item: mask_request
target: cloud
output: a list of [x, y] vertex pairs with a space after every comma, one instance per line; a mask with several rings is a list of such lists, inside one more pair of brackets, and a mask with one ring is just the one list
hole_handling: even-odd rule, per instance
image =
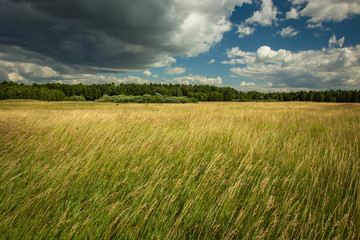
[[315, 23], [327, 21], [332, 21], [339, 22], [352, 17], [354, 15], [360, 14], [360, 2], [357, 0], [340, 0], [342, 1], [336, 0], [308, 0], [306, 7], [300, 11], [300, 16], [310, 17], [309, 21]]
[[312, 23], [308, 23], [307, 28], [311, 29], [318, 28], [322, 29], [323, 27], [322, 23], [318, 23], [314, 24]]
[[[58, 76], [59, 76], [59, 74], [51, 68], [47, 66], [41, 66], [36, 64], [30, 63], [16, 62], [12, 62], [4, 61], [0, 60], [0, 65], [2, 70], [12, 74], [12, 76], [21, 76], [21, 78], [28, 79], [28, 78], [33, 79], [33, 78], [42, 79], [54, 78]], [[9, 76], [9, 80], [14, 80], [10, 78]]]
[[9, 78], [9, 74], [2, 69], [0, 67], [0, 81], [9, 81], [10, 79]]
[[[113, 76], [99, 76], [83, 74], [79, 76], [80, 78], [76, 79], [77, 82], [87, 83], [88, 84], [105, 83], [114, 83], [118, 84], [123, 83], [130, 83], [147, 84], [151, 82], [147, 79], [144, 79], [139, 77], [133, 76], [126, 77], [124, 78]], [[73, 79], [73, 77], [69, 75], [70, 79]], [[83, 76], [83, 78], [82, 79], [81, 76]]]
[[237, 64], [247, 64], [255, 61], [255, 58], [256, 54], [251, 52], [245, 52], [239, 49], [239, 47], [233, 47], [233, 48], [229, 50], [228, 48], [227, 53], [228, 58], [232, 58], [231, 59], [230, 61], [222, 61], [222, 64], [228, 64], [232, 65]]
[[145, 70], [142, 75], [145, 77], [150, 77], [151, 76], [151, 72], [149, 70]]
[[331, 29], [327, 27], [326, 26], [325, 28], [321, 22], [317, 23], [308, 22], [307, 27], [307, 28], [312, 29], [318, 28], [325, 31], [331, 31]]
[[291, 61], [291, 56], [292, 58], [291, 52], [283, 49], [281, 49], [277, 51], [272, 50], [270, 47], [266, 46], [263, 46], [259, 48], [256, 53], [256, 63], [272, 63], [283, 62], [287, 62]]
[[228, 61], [225, 60], [220, 63], [224, 64], [228, 64], [232, 65], [241, 64], [245, 64], [248, 62], [244, 59], [232, 59]]
[[270, 82], [264, 85], [258, 85], [252, 82], [244, 82], [244, 81], [238, 85], [234, 86], [234, 88], [240, 91], [245, 92], [253, 91], [269, 93], [274, 92], [289, 92], [294, 91], [292, 92], [301, 91], [308, 91], [312, 89], [306, 88], [298, 88], [278, 87], [273, 87], [273, 84]]
[[282, 28], [282, 30], [278, 32], [277, 33], [284, 38], [285, 37], [293, 37], [295, 36], [300, 32], [296, 31], [295, 30], [295, 29], [289, 26], [285, 28]]
[[240, 34], [238, 36], [239, 38], [243, 38], [254, 33], [255, 29], [255, 28], [250, 27], [243, 24], [239, 25], [236, 27], [238, 28], [236, 33]]
[[256, 84], [252, 82], [246, 82], [242, 81], [240, 85], [240, 86], [245, 87], [251, 87], [256, 86]]
[[329, 42], [328, 46], [330, 47], [334, 47], [339, 46], [341, 48], [343, 46], [345, 39], [345, 37], [340, 38], [342, 39], [337, 40], [336, 36], [334, 33], [330, 39], [329, 38]]
[[14, 82], [27, 84], [40, 83], [54, 83], [75, 84], [79, 83], [88, 84], [116, 83], [149, 83], [149, 80], [138, 77], [131, 76], [123, 78], [112, 75], [106, 75], [106, 76], [95, 74], [60, 74], [55, 71], [51, 68], [47, 66], [43, 66], [31, 63], [17, 62], [11, 62], [0, 60], [0, 78], [1, 74], [5, 77], [0, 80], [9, 80]]
[[174, 75], [176, 75], [181, 74], [186, 72], [186, 69], [181, 67], [177, 67], [171, 68], [170, 67], [165, 70], [165, 74]]
[[291, 0], [291, 2], [295, 5], [299, 5], [307, 2], [310, 0]]
[[212, 64], [216, 62], [216, 60], [215, 59], [211, 59], [208, 63], [208, 64]]
[[106, 76], [90, 74], [80, 74], [76, 75], [63, 75], [61, 80], [56, 81], [60, 83], [71, 84], [76, 84], [80, 83], [87, 84], [98, 84], [113, 83], [117, 84], [124, 83], [131, 83], [146, 84], [151, 82], [147, 79], [144, 79], [139, 77], [133, 76], [123, 77], [125, 78], [109, 75], [111, 76]]
[[340, 48], [331, 48], [319, 50], [302, 51], [295, 53], [282, 49], [276, 51], [267, 46], [263, 46], [258, 49], [254, 58], [249, 58], [246, 60], [243, 56], [243, 67], [234, 67], [230, 69], [232, 74], [250, 79], [267, 83], [271, 82], [275, 88], [286, 88], [293, 89], [297, 88], [320, 89], [357, 89], [360, 84], [360, 52], [360, 44], [354, 47]]
[[171, 80], [170, 82], [172, 83], [187, 84], [195, 84], [214, 85], [221, 85], [222, 83], [222, 78], [218, 76], [219, 77], [213, 78], [208, 78], [204, 76], [200, 75], [194, 75], [190, 74], [189, 76], [180, 77], [176, 77]]
[[222, 1], [214, 0], [195, 1], [185, 0], [126, 0], [118, 1], [114, 0], [62, 1], [12, 0], [0, 0], [0, 22], [5, 24], [0, 24], [0, 49], [6, 49], [6, 54], [0, 58], [5, 61], [13, 61], [16, 55], [16, 61], [27, 63], [33, 63], [51, 68], [59, 74], [82, 74], [112, 72], [124, 72], [166, 66], [175, 61], [174, 56], [196, 56], [207, 51], [222, 39], [224, 33], [230, 30], [232, 25], [229, 19], [235, 6], [239, 6], [251, 0], [226, 0]]
[[286, 19], [297, 19], [299, 18], [299, 14], [297, 9], [295, 8], [291, 8], [291, 9], [290, 11], [286, 13]]
[[229, 48], [226, 53], [227, 53], [227, 57], [230, 58], [243, 57], [250, 56], [254, 56], [255, 54], [251, 52], [246, 52], [242, 51], [239, 47], [233, 47], [233, 48], [229, 50]]
[[260, 11], [255, 11], [252, 17], [246, 19], [246, 22], [252, 24], [259, 24], [263, 26], [271, 26], [274, 21], [276, 21], [277, 9], [278, 8], [274, 7], [272, 0], [262, 0], [261, 8]]
[[[4, 49], [0, 44], [0, 80], [11, 81], [27, 84], [40, 83], [60, 83], [71, 84], [82, 83], [86, 84], [105, 83], [149, 83], [149, 80], [132, 76], [124, 78], [112, 75], [106, 75], [106, 76], [97, 74], [94, 70], [89, 73], [78, 73], [82, 71], [81, 66], [78, 66], [71, 68], [50, 58], [38, 54], [18, 47], [11, 47]], [[32, 63], [23, 61], [24, 56], [27, 56], [29, 61]], [[8, 59], [10, 60], [3, 60]]]

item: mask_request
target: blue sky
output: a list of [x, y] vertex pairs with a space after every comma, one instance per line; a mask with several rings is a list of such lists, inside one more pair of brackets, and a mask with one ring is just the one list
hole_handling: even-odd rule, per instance
[[201, 0], [102, 0], [74, 1], [62, 0], [52, 2], [0, 0], [0, 80], [9, 80], [27, 84], [48, 82], [73, 83], [150, 83], [210, 84], [220, 86], [230, 86], [243, 91], [255, 90], [263, 92], [335, 89], [360, 89], [360, 1], [356, 0]]

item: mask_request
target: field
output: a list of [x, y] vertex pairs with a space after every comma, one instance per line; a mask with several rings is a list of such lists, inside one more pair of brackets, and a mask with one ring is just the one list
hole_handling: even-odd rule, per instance
[[19, 101], [0, 101], [0, 238], [5, 239], [205, 239], [360, 239], [360, 104], [318, 103], [209, 103], [187, 104], [132, 104]]

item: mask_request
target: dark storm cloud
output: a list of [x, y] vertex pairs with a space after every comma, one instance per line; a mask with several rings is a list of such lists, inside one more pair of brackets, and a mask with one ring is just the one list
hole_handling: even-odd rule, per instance
[[0, 80], [3, 81], [9, 81], [8, 74], [5, 70], [0, 67]]
[[173, 22], [165, 21], [171, 12], [164, 1], [116, 1], [87, 1], [44, 1], [38, 0], [18, 1], [0, 0], [0, 43], [4, 45], [14, 45], [39, 54], [50, 57], [57, 61], [67, 64], [75, 65], [80, 64], [84, 66], [111, 69], [141, 69], [152, 66], [155, 62], [167, 62], [166, 54], [180, 54], [182, 50], [167, 43], [167, 38], [171, 37], [171, 32], [176, 30], [173, 25], [177, 23], [174, 17]]
[[[208, 51], [210, 47], [222, 39], [223, 33], [231, 29], [229, 18], [234, 7], [250, 0], [207, 0], [203, 1], [183, 0], [61, 0], [54, 1], [41, 0], [0, 0], [0, 65], [2, 72], [6, 72], [10, 80], [27, 82], [36, 81], [45, 81], [66, 80], [75, 74], [83, 74], [82, 79], [91, 74], [133, 71], [165, 66], [176, 61], [173, 56], [185, 55], [191, 57]], [[31, 74], [30, 70], [41, 70], [39, 74]]]

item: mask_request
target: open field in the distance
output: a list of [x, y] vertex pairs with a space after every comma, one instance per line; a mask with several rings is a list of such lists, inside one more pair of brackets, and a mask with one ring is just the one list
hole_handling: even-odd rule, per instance
[[188, 239], [360, 239], [360, 104], [310, 103], [209, 103], [187, 104], [124, 104], [17, 101], [0, 101], [0, 238], [5, 239]]

